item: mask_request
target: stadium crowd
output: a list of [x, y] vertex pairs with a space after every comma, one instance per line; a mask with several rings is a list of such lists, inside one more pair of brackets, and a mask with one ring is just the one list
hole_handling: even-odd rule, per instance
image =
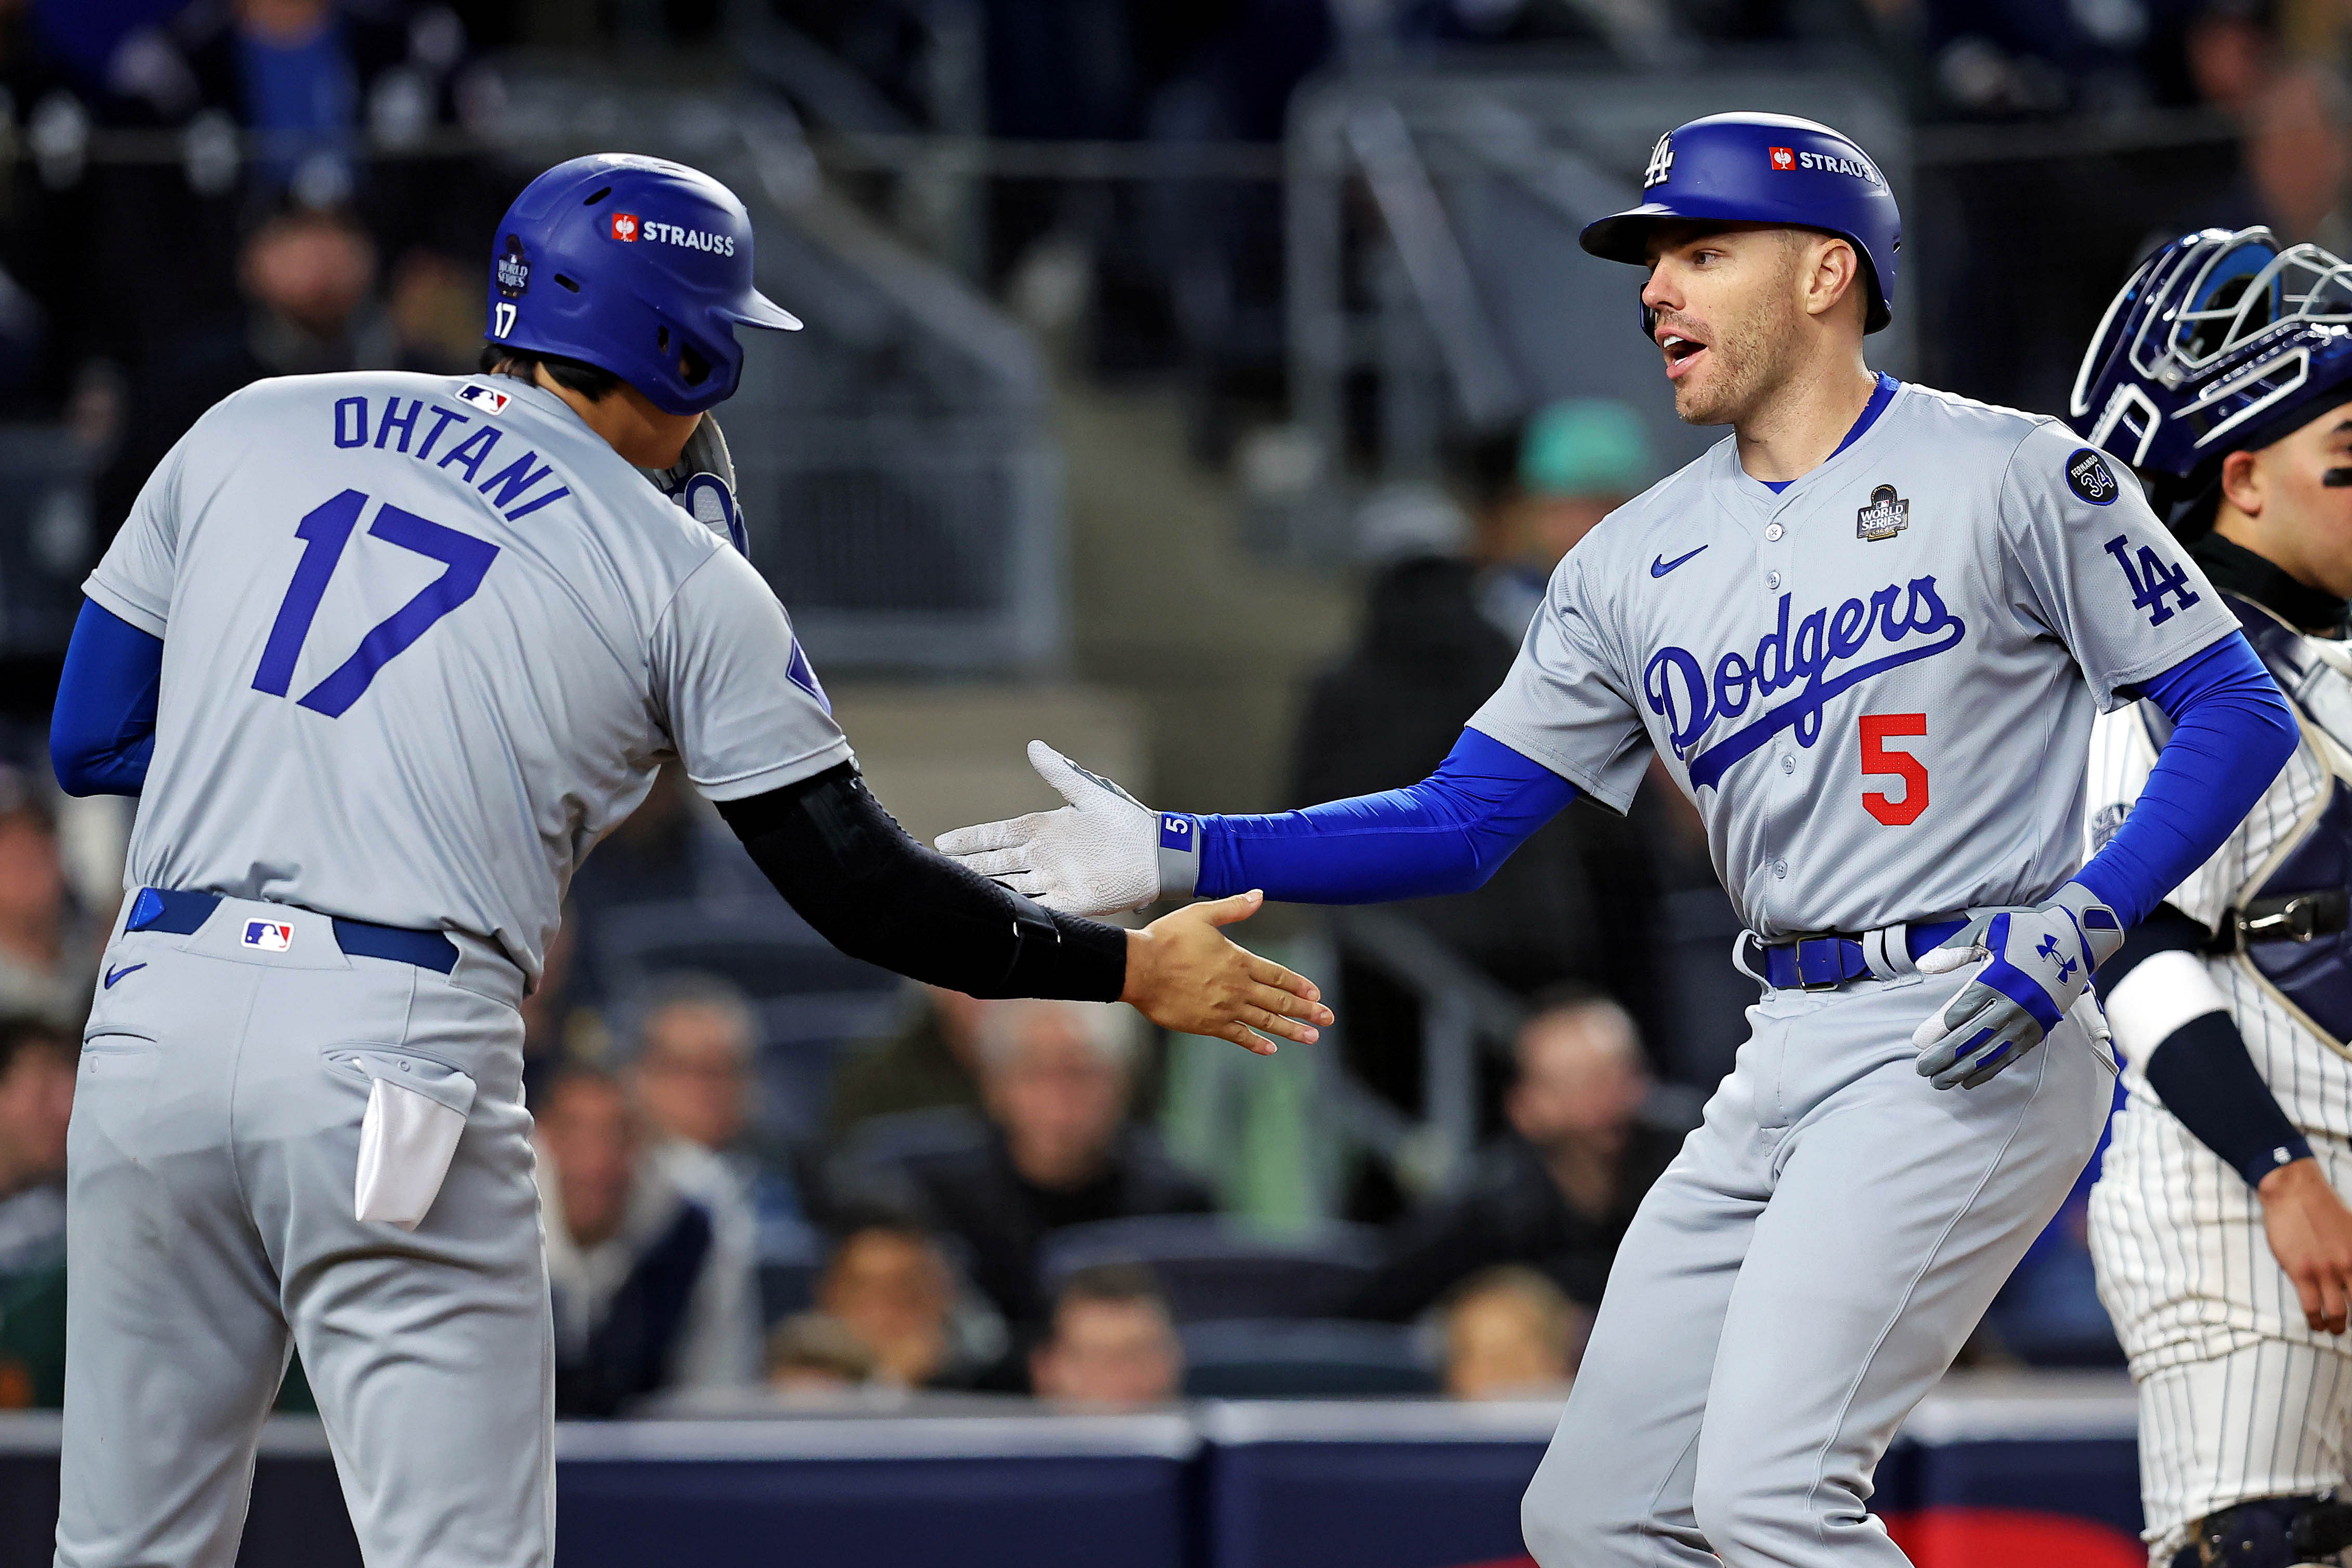
[[[1554, 1389], [1569, 1378], [1623, 1228], [1738, 1040], [1737, 979], [1678, 968], [1659, 932], [1720, 896], [1694, 818], [1672, 788], [1647, 789], [1630, 821], [1573, 812], [1539, 835], [1479, 894], [1397, 910], [1527, 1009], [1509, 1059], [1481, 1089], [1482, 1147], [1431, 1184], [1361, 1161], [1320, 1227], [1272, 1237], [1247, 1226], [1217, 1168], [1163, 1139], [1171, 1048], [1123, 1009], [895, 990], [853, 964], [778, 989], [764, 975], [814, 961], [730, 835], [669, 775], [577, 878], [562, 939], [525, 1012], [564, 1413], [583, 1416], [766, 1391], [787, 1406], [901, 1400], [921, 1391], [1020, 1394], [1099, 1408], [1228, 1390], [1439, 1391], [1471, 1399]], [[716, 48], [722, 7], [683, 1], [0, 0], [0, 417], [51, 428], [89, 481], [89, 515], [44, 569], [65, 604], [160, 455], [215, 399], [261, 376], [362, 366], [464, 372], [479, 352], [481, 237], [519, 180], [487, 152], [507, 103], [499, 62], [520, 47]], [[1384, 47], [1587, 47], [1652, 64], [1685, 47], [1764, 43], [1860, 49], [1922, 124], [2019, 122], [2098, 111], [2201, 110], [2226, 125], [2220, 151], [2156, 198], [2147, 226], [2270, 222], [2284, 238], [2351, 246], [2352, 103], [2340, 68], [2352, 9], [2334, 0], [1415, 0], [1388, 7], [1263, 0], [1167, 7], [1113, 0], [987, 0], [986, 132], [1032, 140], [1278, 141], [1291, 89], [1373, 37]], [[1637, 420], [1618, 404], [1574, 399], [1454, 442], [1444, 492], [1360, 520], [1370, 549], [1360, 633], [1304, 693], [1288, 793], [1304, 803], [1421, 778], [1507, 667], [1548, 572], [1603, 513], [1658, 477]], [[118, 893], [121, 817], [56, 795], [42, 748], [62, 642], [17, 631], [0, 629], [0, 1406], [57, 1404], [62, 1374], [62, 1175], [79, 1031]], [[984, 282], [1009, 289], [1046, 237], [1085, 228], [1096, 278], [1095, 371], [1184, 368], [1205, 399], [1203, 454], [1279, 362], [1279, 212], [1240, 200], [1209, 233], [1208, 287], [1149, 243], [1160, 218], [1053, 182], [1005, 180], [992, 193]], [[2090, 1287], [2075, 1203], [2021, 1268], [1975, 1353], [2068, 1363], [2116, 1357]], [[924, 91], [909, 9], [893, 0], [774, 0], [762, 14], [861, 72], [896, 127], [960, 129]], [[1408, 1109], [1424, 1093], [1422, 1003], [1379, 965], [1342, 962], [1345, 1068], [1374, 1094]], [[2080, 342], [2053, 329], [2014, 361], [1994, 361], [1927, 307], [1923, 338], [2004, 384], [1960, 389], [2048, 407]], [[1949, 297], [2036, 321], [2036, 306], [1963, 278]], [[767, 945], [720, 942], [757, 906]], [[807, 1021], [813, 994], [852, 1023]]]

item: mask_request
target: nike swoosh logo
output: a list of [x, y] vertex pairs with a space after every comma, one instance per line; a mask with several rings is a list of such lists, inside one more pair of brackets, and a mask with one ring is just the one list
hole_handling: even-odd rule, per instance
[[147, 963], [141, 963], [109, 971], [104, 979], [104, 986], [110, 989], [117, 982], [133, 973], [148, 966]]
[[1649, 571], [1654, 578], [1661, 578], [1692, 559], [1708, 547], [1703, 545], [1668, 563], [1661, 557], [1654, 557]]

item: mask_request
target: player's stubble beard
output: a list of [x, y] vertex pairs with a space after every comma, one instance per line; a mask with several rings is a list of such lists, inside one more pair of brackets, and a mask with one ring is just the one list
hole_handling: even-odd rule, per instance
[[1741, 301], [1709, 323], [1707, 357], [1710, 363], [1702, 375], [1686, 378], [1674, 386], [1677, 417], [1693, 426], [1745, 425], [1789, 379], [1796, 353], [1799, 309], [1792, 287], [1798, 257], [1785, 249], [1780, 264], [1748, 301]]

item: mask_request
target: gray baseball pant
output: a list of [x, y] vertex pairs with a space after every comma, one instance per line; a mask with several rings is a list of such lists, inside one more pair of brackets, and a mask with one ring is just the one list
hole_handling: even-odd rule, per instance
[[[284, 906], [227, 900], [194, 936], [116, 931], [86, 1037], [68, 1146], [68, 1318], [58, 1568], [232, 1568], [243, 1527], [258, 1434], [295, 1346], [316, 1396], [362, 1554], [373, 1568], [546, 1568], [552, 1552], [552, 1334], [527, 1114], [520, 1100], [520, 974], [466, 937], [454, 974], [341, 952], [326, 918]], [[398, 1073], [467, 1075], [476, 1089], [457, 1150], [434, 1205], [415, 1231], [354, 1218], [354, 1175], [372, 1072]], [[256, 951], [238, 940], [249, 918], [293, 925], [286, 952]]]
[[1938, 1092], [1915, 1073], [1912, 1029], [1957, 994], [1965, 975], [1864, 982], [1834, 993], [1773, 992], [1749, 1012], [1752, 1032], [1697, 1129], [1643, 1204], [1622, 1246], [1564, 1417], [1522, 1504], [1525, 1540], [1542, 1568], [1895, 1568], [1908, 1561], [1866, 1509], [1876, 1465], [1902, 1421], [1940, 1377], [2028, 1247], [2057, 1210], [2093, 1151], [2111, 1101], [2112, 1079], [2071, 1019], [2016, 1066], [1978, 1089]]

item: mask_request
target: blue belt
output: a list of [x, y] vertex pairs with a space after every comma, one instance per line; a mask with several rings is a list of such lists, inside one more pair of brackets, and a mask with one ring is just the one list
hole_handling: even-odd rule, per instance
[[[1833, 990], [1855, 981], [1874, 977], [1862, 938], [1836, 931], [1799, 937], [1778, 942], [1761, 943], [1764, 977], [1774, 989]], [[1967, 923], [1966, 918], [1951, 918], [1906, 926], [1904, 945], [1913, 962], [1961, 930]]]
[[[340, 948], [346, 955], [366, 956], [404, 963], [446, 974], [453, 972], [459, 955], [456, 945], [444, 932], [389, 926], [332, 917], [333, 934]], [[125, 926], [126, 932], [157, 931], [188, 936], [199, 931], [221, 902], [221, 896], [206, 892], [174, 891], [144, 887], [136, 897]]]

